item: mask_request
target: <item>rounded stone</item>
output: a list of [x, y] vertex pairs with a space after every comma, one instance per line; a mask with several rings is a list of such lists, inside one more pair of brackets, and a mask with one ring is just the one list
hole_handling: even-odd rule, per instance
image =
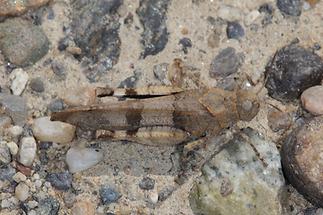
[[302, 1], [300, 0], [277, 0], [277, 6], [282, 13], [287, 15], [294, 16], [299, 16], [301, 15], [302, 5]]
[[286, 140], [282, 148], [282, 154], [281, 152], [282, 160], [283, 170], [289, 182], [308, 200], [313, 204], [323, 208], [323, 136], [323, 117], [321, 116], [313, 119], [306, 124], [292, 132]]
[[35, 139], [32, 137], [26, 137], [22, 138], [19, 152], [18, 157], [19, 162], [25, 166], [31, 166], [33, 162], [36, 155], [37, 147]]
[[50, 121], [50, 117], [42, 117], [35, 120], [32, 127], [33, 133], [37, 140], [45, 142], [67, 143], [71, 142], [74, 137], [75, 133], [75, 126], [63, 122], [55, 121]]
[[240, 23], [236, 22], [228, 22], [227, 29], [226, 28], [227, 36], [230, 39], [238, 39], [242, 38], [245, 34], [244, 29], [241, 25]]
[[29, 196], [29, 188], [26, 184], [22, 182], [23, 183], [19, 183], [16, 188], [15, 191], [15, 196], [16, 196], [18, 200], [23, 201], [25, 201]]
[[307, 89], [302, 93], [301, 98], [302, 105], [304, 109], [305, 109], [314, 115], [322, 115], [323, 113], [323, 86], [319, 85], [321, 86], [317, 86], [311, 87]]
[[41, 93], [41, 92], [45, 92], [43, 91], [45, 90], [43, 80], [42, 82], [41, 78], [35, 78], [31, 80], [29, 84], [30, 87], [33, 91]]
[[107, 186], [105, 186], [100, 189], [100, 197], [103, 204], [109, 204], [114, 202], [118, 202], [117, 201], [121, 196], [114, 188]]

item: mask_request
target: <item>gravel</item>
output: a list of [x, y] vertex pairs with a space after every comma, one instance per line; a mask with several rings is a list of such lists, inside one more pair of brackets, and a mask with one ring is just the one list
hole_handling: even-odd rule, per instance
[[121, 196], [114, 188], [107, 186], [103, 186], [102, 188], [101, 186], [99, 193], [100, 193], [100, 197], [102, 204], [106, 205], [107, 204], [113, 203], [118, 201], [118, 200]]

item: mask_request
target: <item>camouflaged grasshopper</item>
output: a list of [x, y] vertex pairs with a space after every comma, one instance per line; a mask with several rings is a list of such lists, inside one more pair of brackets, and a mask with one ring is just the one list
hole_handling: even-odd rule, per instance
[[250, 121], [258, 113], [259, 107], [259, 102], [255, 93], [245, 90], [227, 91], [217, 88], [186, 90], [170, 86], [152, 86], [147, 87], [134, 89], [121, 89], [97, 88], [96, 93], [98, 97], [111, 96], [125, 99], [111, 102], [104, 104], [71, 108], [58, 112], [52, 113], [51, 120], [55, 120], [67, 122], [87, 131], [91, 131], [93, 138], [106, 138], [114, 140], [124, 140], [136, 142], [142, 144], [156, 146], [172, 146], [187, 142], [190, 150], [202, 140], [207, 141], [211, 136], [218, 135], [222, 130], [234, 125], [238, 120]]

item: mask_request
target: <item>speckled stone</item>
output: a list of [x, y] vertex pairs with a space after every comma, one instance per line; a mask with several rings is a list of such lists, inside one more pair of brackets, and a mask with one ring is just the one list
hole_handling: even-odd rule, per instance
[[191, 206], [195, 214], [213, 215], [218, 214], [224, 215], [239, 214], [267, 214], [269, 210], [271, 215], [281, 215], [283, 211], [283, 207], [280, 199], [282, 194], [285, 183], [281, 168], [279, 153], [274, 143], [266, 141], [254, 130], [247, 128], [231, 142], [208, 163], [202, 167], [202, 175], [196, 182], [194, 187], [191, 192], [190, 199]]
[[21, 139], [21, 142], [18, 155], [18, 159], [20, 163], [26, 166], [30, 166], [32, 165], [36, 155], [37, 147], [35, 139], [32, 137], [25, 137]]

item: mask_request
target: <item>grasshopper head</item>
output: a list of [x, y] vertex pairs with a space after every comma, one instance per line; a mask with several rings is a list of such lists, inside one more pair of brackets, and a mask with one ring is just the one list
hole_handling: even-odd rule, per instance
[[259, 100], [257, 96], [254, 92], [245, 90], [238, 90], [237, 93], [237, 109], [239, 116], [240, 120], [247, 121], [251, 121], [257, 114], [259, 112], [260, 104]]

